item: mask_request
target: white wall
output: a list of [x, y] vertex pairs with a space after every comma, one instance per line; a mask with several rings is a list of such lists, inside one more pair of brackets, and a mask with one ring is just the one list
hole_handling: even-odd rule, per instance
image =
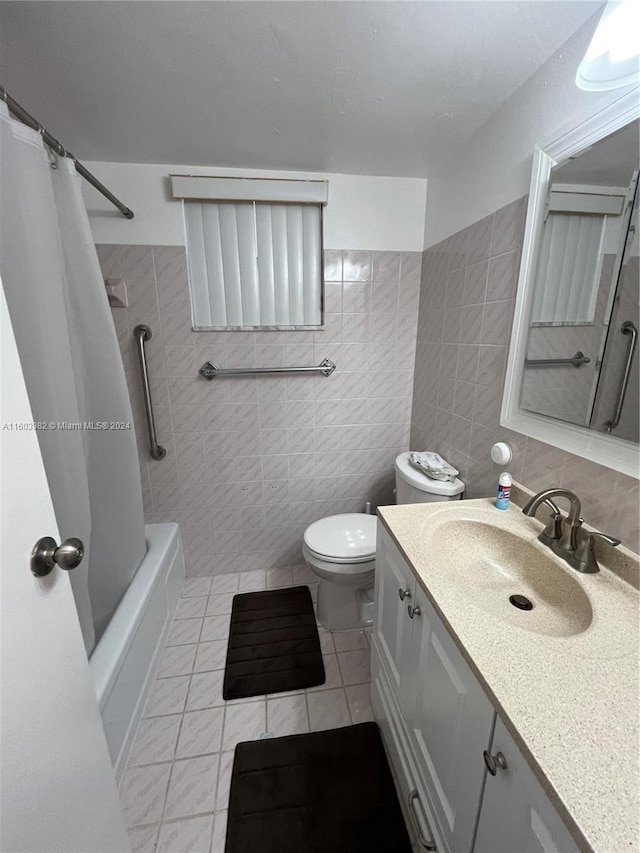
[[325, 178], [329, 180], [329, 201], [324, 214], [324, 244], [326, 249], [352, 249], [386, 251], [422, 251], [427, 184], [425, 179], [330, 174], [283, 172], [169, 165], [86, 162], [86, 166], [119, 198], [135, 212], [135, 219], [127, 220], [85, 181], [85, 194], [95, 243], [159, 245], [184, 245], [181, 202], [171, 199], [167, 179], [169, 174], [232, 175], [298, 178]]
[[575, 85], [576, 70], [586, 50], [599, 18], [599, 13], [582, 27], [527, 81], [504, 104], [476, 133], [469, 143], [455, 152], [429, 178], [429, 192], [425, 228], [425, 248], [432, 245], [522, 196], [528, 192], [534, 145], [545, 146], [570, 129], [584, 121], [629, 90], [625, 89], [603, 94], [581, 92]]

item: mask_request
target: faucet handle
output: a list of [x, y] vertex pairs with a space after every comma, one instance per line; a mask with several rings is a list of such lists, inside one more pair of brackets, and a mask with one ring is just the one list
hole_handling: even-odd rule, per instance
[[563, 519], [562, 514], [558, 511], [557, 513], [553, 513], [549, 516], [549, 520], [544, 530], [540, 536], [544, 536], [549, 539], [555, 541], [562, 539], [562, 523]]
[[586, 540], [592, 544], [595, 540], [599, 539], [603, 541], [613, 547], [615, 547], [621, 544], [621, 540], [596, 531], [587, 534]]
[[565, 519], [564, 531], [560, 545], [567, 553], [572, 554], [577, 551], [579, 544], [579, 532], [584, 520], [581, 516], [572, 521], [569, 517]]
[[575, 552], [572, 564], [574, 568], [584, 573], [594, 573], [599, 571], [599, 566], [596, 559], [594, 547], [595, 540], [601, 540], [613, 547], [621, 544], [621, 540], [595, 531], [587, 534], [579, 545]]
[[562, 525], [563, 517], [557, 505], [551, 500], [547, 498], [543, 503], [551, 509], [551, 515], [549, 516], [549, 520], [542, 534], [540, 534], [540, 538], [545, 537], [550, 540], [560, 540], [562, 537]]
[[[539, 534], [538, 538], [542, 541], [548, 544], [552, 541], [556, 541], [561, 539], [563, 534], [562, 527], [563, 516], [554, 501], [549, 498], [546, 498], [540, 502], [551, 510], [551, 514], [547, 523], [543, 531]], [[535, 516], [535, 499], [531, 499], [522, 510], [526, 515]]]

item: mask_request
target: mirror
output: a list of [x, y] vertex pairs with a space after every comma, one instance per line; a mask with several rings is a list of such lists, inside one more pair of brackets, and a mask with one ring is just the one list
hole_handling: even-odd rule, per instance
[[638, 478], [639, 404], [639, 350], [638, 191], [640, 125], [638, 104], [631, 98], [612, 105], [588, 123], [535, 153], [523, 254], [501, 418], [503, 425]]
[[637, 120], [552, 168], [545, 199], [542, 232], [535, 262], [532, 302], [520, 398], [521, 408], [566, 421], [612, 433], [631, 441], [638, 442], [638, 348], [635, 344], [638, 324], [638, 252], [636, 199], [639, 167], [639, 125]]

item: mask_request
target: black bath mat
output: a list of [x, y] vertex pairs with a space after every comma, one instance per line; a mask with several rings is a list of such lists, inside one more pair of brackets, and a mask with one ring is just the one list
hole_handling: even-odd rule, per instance
[[301, 689], [325, 683], [325, 673], [315, 616], [310, 592], [308, 586], [234, 595], [231, 618], [229, 642], [223, 686], [223, 699], [228, 700]]
[[231, 783], [225, 853], [389, 853], [411, 853], [411, 846], [377, 724], [369, 722], [334, 730], [242, 743], [236, 746]]

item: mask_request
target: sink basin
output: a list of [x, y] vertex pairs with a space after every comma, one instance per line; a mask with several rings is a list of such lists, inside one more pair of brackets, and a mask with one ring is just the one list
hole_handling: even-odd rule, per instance
[[[429, 552], [435, 561], [446, 561], [451, 568], [451, 582], [459, 584], [461, 595], [492, 616], [515, 625], [522, 629], [549, 636], [572, 636], [586, 631], [592, 623], [593, 613], [589, 599], [579, 582], [566, 571], [551, 557], [546, 555], [536, 541], [529, 541], [503, 528], [478, 520], [460, 518], [442, 521], [429, 529]], [[522, 596], [534, 606], [524, 611], [510, 602], [510, 596]], [[515, 599], [523, 605], [522, 599]]]

